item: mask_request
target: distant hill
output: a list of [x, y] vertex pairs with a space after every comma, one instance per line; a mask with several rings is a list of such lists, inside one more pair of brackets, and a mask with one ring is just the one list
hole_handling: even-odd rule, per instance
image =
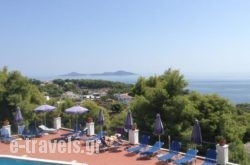
[[67, 74], [61, 75], [64, 76], [113, 76], [111, 75], [118, 76], [122, 76], [133, 75], [137, 75], [134, 73], [120, 70], [119, 71], [113, 72], [106, 72], [100, 73], [84, 74], [75, 72], [71, 72]]
[[70, 72], [70, 73], [62, 75], [60, 76], [85, 76], [87, 74], [83, 74], [75, 72]]

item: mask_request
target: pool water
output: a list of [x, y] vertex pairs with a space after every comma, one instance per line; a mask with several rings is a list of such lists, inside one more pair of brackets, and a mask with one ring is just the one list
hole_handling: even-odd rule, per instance
[[7, 156], [0, 156], [0, 164], [3, 165], [84, 165], [86, 164], [78, 163], [74, 163], [58, 161], [46, 160], [42, 159], [38, 159], [23, 157]]
[[58, 164], [46, 162], [41, 162], [29, 160], [16, 159], [10, 158], [0, 158], [1, 165], [58, 165]]

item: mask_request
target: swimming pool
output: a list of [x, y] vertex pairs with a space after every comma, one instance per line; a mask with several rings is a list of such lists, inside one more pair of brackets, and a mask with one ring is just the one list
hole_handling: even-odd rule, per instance
[[26, 157], [22, 157], [6, 155], [0, 155], [0, 164], [3, 165], [86, 165], [88, 164], [80, 163], [68, 162], [60, 161], [48, 160], [42, 159], [30, 158]]

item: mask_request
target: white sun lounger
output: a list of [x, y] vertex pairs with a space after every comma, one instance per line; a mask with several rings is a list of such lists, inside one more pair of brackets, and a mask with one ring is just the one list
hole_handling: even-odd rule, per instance
[[43, 132], [47, 133], [54, 134], [58, 132], [58, 130], [53, 128], [49, 128], [44, 125], [39, 125], [41, 126], [38, 126]]

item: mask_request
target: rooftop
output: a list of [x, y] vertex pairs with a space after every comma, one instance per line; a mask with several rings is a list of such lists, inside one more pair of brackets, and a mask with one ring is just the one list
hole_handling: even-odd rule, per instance
[[[65, 161], [70, 162], [74, 162], [85, 163], [91, 165], [99, 165], [100, 163], [105, 164], [118, 164], [141, 165], [145, 165], [145, 163], [148, 165], [155, 165], [166, 164], [166, 162], [159, 162], [156, 156], [149, 159], [142, 158], [137, 154], [128, 154], [126, 150], [127, 145], [123, 145], [118, 152], [108, 151], [96, 153], [91, 154], [90, 150], [90, 146], [86, 145], [82, 140], [76, 142], [79, 144], [81, 152], [75, 152], [73, 142], [66, 143], [54, 143], [57, 149], [50, 148], [50, 150], [45, 150], [47, 149], [41, 147], [41, 144], [46, 141], [47, 142], [52, 143], [51, 141], [59, 138], [62, 134], [69, 133], [61, 128], [57, 134], [50, 134], [39, 138], [35, 138], [26, 142], [26, 141], [21, 139], [17, 139], [18, 145], [20, 146], [22, 145], [26, 147], [22, 148], [20, 147], [16, 153], [11, 152], [10, 144], [0, 143], [0, 155], [11, 155], [34, 158]], [[202, 164], [203, 160], [201, 159], [196, 159], [196, 165]], [[163, 150], [159, 152], [162, 154], [168, 151]], [[35, 142], [33, 149], [31, 144], [33, 140], [34, 144]], [[30, 152], [27, 152], [27, 148], [28, 148]], [[172, 162], [167, 164], [172, 165]]]

